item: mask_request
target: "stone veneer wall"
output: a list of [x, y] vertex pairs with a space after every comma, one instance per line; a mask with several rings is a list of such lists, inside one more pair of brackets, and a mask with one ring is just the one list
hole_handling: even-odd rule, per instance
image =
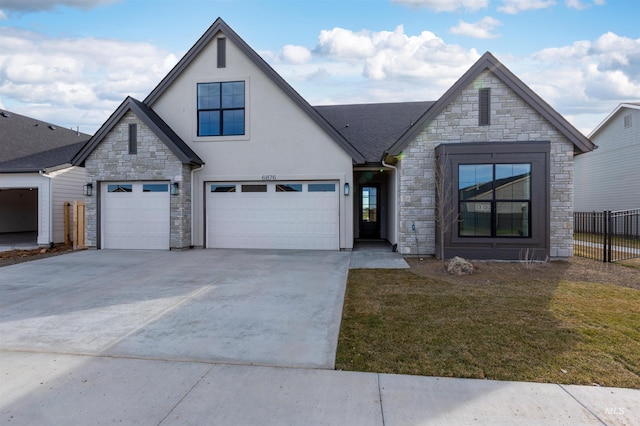
[[[145, 181], [162, 180], [179, 183], [180, 190], [178, 196], [170, 196], [170, 248], [188, 248], [191, 244], [191, 166], [183, 164], [159, 138], [129, 110], [86, 160], [85, 165], [88, 181], [94, 184], [94, 194], [90, 197], [85, 197], [86, 207], [86, 244], [90, 247], [97, 247], [97, 218], [98, 186], [101, 181]], [[137, 154], [128, 154], [129, 123], [137, 123]]]
[[[400, 176], [400, 226], [399, 251], [406, 255], [435, 255], [435, 147], [443, 143], [478, 142], [551, 141], [550, 168], [550, 258], [567, 258], [573, 254], [573, 144], [563, 136], [546, 120], [490, 71], [486, 70], [470, 85], [406, 147], [402, 154], [399, 170]], [[478, 126], [478, 88], [491, 88], [491, 126]], [[411, 229], [415, 223], [415, 232]]]

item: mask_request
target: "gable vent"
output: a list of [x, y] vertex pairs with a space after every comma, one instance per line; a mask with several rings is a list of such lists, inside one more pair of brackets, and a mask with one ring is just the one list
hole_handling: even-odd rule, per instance
[[217, 68], [225, 68], [226, 66], [226, 38], [218, 38], [217, 41]]
[[479, 126], [486, 126], [490, 125], [490, 88], [484, 88], [479, 90]]

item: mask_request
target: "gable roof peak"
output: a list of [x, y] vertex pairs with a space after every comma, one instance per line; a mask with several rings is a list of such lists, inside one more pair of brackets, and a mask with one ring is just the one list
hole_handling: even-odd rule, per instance
[[595, 145], [514, 74], [495, 57], [491, 52], [487, 51], [468, 69], [418, 121], [415, 125], [411, 128], [389, 148], [385, 155], [397, 156], [425, 127], [429, 123], [445, 110], [448, 105], [466, 88], [487, 69], [555, 127], [560, 133], [573, 143], [575, 152], [580, 153], [591, 151], [595, 149]]
[[72, 161], [72, 165], [82, 165], [87, 158], [97, 147], [111, 130], [117, 125], [127, 112], [131, 111], [139, 119], [152, 130], [155, 135], [165, 144], [182, 163], [194, 165], [201, 165], [205, 163], [191, 149], [150, 107], [128, 95], [121, 104], [95, 134], [75, 156]]
[[201, 52], [220, 32], [257, 66], [281, 90], [318, 125], [340, 146], [350, 155], [355, 163], [364, 162], [364, 155], [357, 149], [334, 128], [291, 86], [254, 50], [230, 27], [221, 18], [217, 18], [214, 22], [182, 58], [145, 99], [143, 103], [151, 108], [154, 104]]

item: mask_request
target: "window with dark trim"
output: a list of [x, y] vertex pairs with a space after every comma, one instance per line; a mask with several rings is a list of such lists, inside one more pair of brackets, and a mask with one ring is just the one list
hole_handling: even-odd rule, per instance
[[130, 123], [128, 128], [129, 132], [128, 142], [129, 154], [137, 154], [137, 124], [135, 123]]
[[512, 163], [510, 164], [458, 164], [458, 172], [459, 232], [459, 237], [531, 237], [531, 163]]
[[220, 136], [241, 135], [245, 134], [245, 81], [234, 81], [232, 82], [204, 83], [197, 83], [198, 136]]
[[217, 68], [225, 68], [226, 66], [226, 39], [224, 38], [218, 38], [217, 41]]
[[479, 126], [486, 126], [490, 125], [490, 88], [483, 88], [479, 90]]

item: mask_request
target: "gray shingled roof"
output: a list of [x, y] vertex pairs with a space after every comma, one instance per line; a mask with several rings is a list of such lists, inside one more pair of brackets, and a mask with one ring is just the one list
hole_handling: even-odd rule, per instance
[[384, 152], [391, 146], [432, 106], [435, 102], [405, 102], [397, 103], [359, 104], [318, 106], [314, 107], [350, 144], [363, 154], [367, 163], [380, 163]]
[[27, 173], [51, 170], [55, 170], [59, 166], [63, 166], [70, 165], [72, 159], [85, 144], [86, 141], [76, 142], [76, 143], [18, 158], [0, 163], [0, 173]]
[[[71, 145], [76, 145], [81, 142], [86, 142], [91, 136], [87, 134], [81, 133], [49, 123], [4, 110], [0, 110], [0, 163], [5, 163], [9, 161], [53, 150]], [[35, 166], [51, 162], [47, 161], [35, 163], [33, 157], [30, 161]], [[48, 164], [44, 167], [49, 167], [58, 164]]]

